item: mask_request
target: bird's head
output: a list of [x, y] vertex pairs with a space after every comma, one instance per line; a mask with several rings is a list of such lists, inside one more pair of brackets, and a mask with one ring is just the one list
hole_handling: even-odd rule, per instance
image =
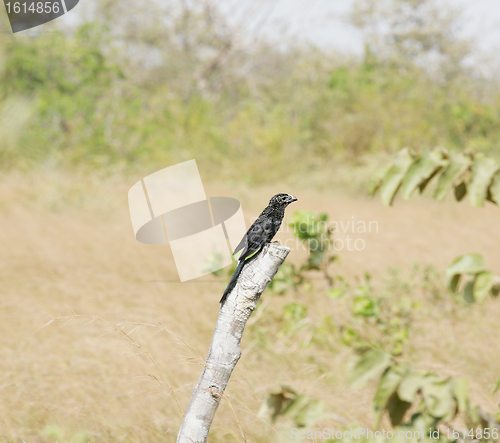
[[272, 197], [269, 203], [270, 206], [278, 208], [284, 208], [289, 205], [289, 204], [298, 200], [294, 195], [284, 193], [280, 193]]

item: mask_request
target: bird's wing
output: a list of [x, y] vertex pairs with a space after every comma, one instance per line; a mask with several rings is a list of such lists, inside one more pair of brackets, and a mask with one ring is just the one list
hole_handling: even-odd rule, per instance
[[239, 244], [238, 245], [235, 249], [233, 253], [233, 255], [235, 255], [246, 246], [247, 242], [246, 237], [247, 239], [247, 232], [243, 237]]
[[262, 230], [261, 225], [261, 220], [256, 220], [250, 227], [243, 237], [238, 245], [235, 249], [232, 255], [236, 255], [240, 250], [243, 250], [242, 256], [246, 251], [249, 244], [249, 236], [252, 237], [256, 237], [254, 236], [259, 235]]
[[248, 231], [243, 241], [247, 240], [246, 241], [246, 248], [239, 259], [240, 260], [244, 260], [252, 256], [259, 251], [262, 246], [267, 242], [273, 230], [273, 225], [271, 219], [266, 219], [254, 223]]

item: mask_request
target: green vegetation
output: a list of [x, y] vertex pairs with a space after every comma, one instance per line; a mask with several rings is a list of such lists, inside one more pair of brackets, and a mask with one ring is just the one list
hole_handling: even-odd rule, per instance
[[[471, 402], [468, 392], [468, 380], [460, 377], [452, 377], [442, 380], [435, 373], [415, 371], [410, 363], [396, 363], [392, 361], [390, 355], [382, 351], [368, 350], [362, 357], [353, 371], [352, 382], [362, 387], [368, 379], [376, 376], [380, 377], [372, 403], [372, 408], [376, 421], [376, 428], [379, 428], [382, 415], [386, 412], [394, 429], [392, 435], [397, 437], [402, 431], [407, 440], [429, 441], [436, 440], [447, 442], [465, 441], [498, 441], [500, 434], [498, 418], [487, 414]], [[459, 415], [463, 415], [466, 425], [463, 429], [451, 429], [445, 426], [454, 421]], [[403, 418], [413, 412], [407, 421]], [[377, 440], [372, 438], [366, 440]]]
[[280, 390], [276, 392], [270, 393], [263, 403], [259, 411], [259, 416], [275, 422], [280, 416], [284, 416], [291, 420], [294, 426], [305, 428], [309, 427], [319, 420], [328, 417], [324, 410], [325, 406], [323, 402], [310, 398], [306, 395], [297, 393], [294, 389], [287, 386], [282, 386]]
[[[32, 116], [15, 146], [0, 144], [0, 161], [4, 168], [40, 166], [92, 167], [108, 171], [153, 164], [169, 164], [191, 158], [218, 167], [218, 177], [260, 182], [267, 181], [271, 171], [282, 176], [314, 173], [320, 164], [329, 167], [363, 158], [368, 154], [395, 152], [403, 146], [440, 146], [455, 151], [471, 148], [497, 155], [500, 144], [500, 89], [497, 82], [462, 64], [474, 47], [464, 45], [455, 28], [458, 16], [423, 15], [422, 34], [402, 33], [397, 20], [417, 14], [426, 2], [394, 2], [392, 13], [384, 13], [390, 25], [385, 34], [373, 39], [360, 60], [337, 53], [304, 46], [292, 46], [276, 49], [263, 38], [251, 44], [234, 47], [239, 35], [213, 5], [205, 11], [171, 2], [168, 11], [152, 3], [148, 5], [150, 14], [142, 16], [130, 2], [102, 2], [95, 13], [101, 19], [87, 22], [72, 30], [58, 30], [55, 21], [48, 32], [35, 37], [6, 37], [1, 42], [4, 65], [0, 97], [21, 96], [29, 99]], [[373, 9], [362, 8], [364, 2], [359, 2], [359, 7], [353, 21], [369, 36], [365, 23], [378, 20]], [[149, 26], [137, 32], [134, 22], [142, 18]], [[431, 70], [425, 60], [434, 53], [439, 55]], [[121, 12], [120, 20], [110, 14], [111, 6]], [[399, 10], [399, 3], [407, 3], [407, 12]], [[245, 168], [236, 167], [245, 157]], [[434, 44], [421, 43], [426, 38]]]
[[[275, 344], [267, 344], [266, 335], [278, 336], [293, 346], [300, 342], [302, 348], [325, 348], [337, 354], [339, 343], [352, 349], [360, 357], [350, 374], [351, 385], [356, 388], [364, 387], [370, 379], [379, 379], [372, 402], [375, 430], [380, 429], [382, 418], [387, 415], [394, 435], [405, 435], [398, 440], [438, 440], [446, 442], [475, 441], [485, 442], [498, 441], [500, 434], [500, 411], [495, 416], [485, 413], [482, 407], [473, 404], [468, 392], [469, 381], [461, 376], [442, 379], [435, 373], [415, 370], [404, 354], [407, 350], [414, 317], [419, 316], [417, 309], [424, 309], [427, 314], [443, 301], [442, 295], [448, 291], [442, 283], [444, 277], [431, 267], [421, 268], [414, 266], [409, 276], [402, 276], [395, 268], [386, 282], [386, 291], [380, 293], [373, 288], [368, 274], [352, 290], [341, 276], [332, 277], [330, 266], [338, 257], [330, 252], [333, 244], [326, 214], [317, 214], [307, 211], [296, 211], [290, 223], [298, 240], [308, 240], [309, 252], [304, 264], [298, 268], [292, 265], [283, 266], [269, 287], [272, 292], [281, 296], [291, 292], [301, 298], [311, 292], [343, 304], [339, 307], [332, 305], [335, 313], [314, 321], [309, 315], [307, 306], [298, 301], [285, 304], [280, 315], [267, 313], [250, 332], [263, 347], [271, 351]], [[311, 429], [316, 422], [328, 417], [328, 406], [284, 385], [279, 391], [269, 393], [263, 403], [259, 414], [274, 423], [281, 417], [298, 429]], [[460, 287], [466, 303], [484, 300], [487, 295], [498, 296], [499, 278], [485, 269], [484, 260], [479, 254], [469, 254], [456, 259], [446, 270], [446, 276], [451, 293], [457, 301]], [[321, 288], [314, 281], [314, 273], [320, 273], [327, 284]], [[449, 426], [458, 419], [465, 425], [460, 431]], [[362, 441], [378, 441], [377, 437], [359, 435]], [[359, 430], [359, 426], [354, 422], [349, 429]], [[500, 380], [493, 390], [493, 394], [500, 389]]]
[[[440, 378], [436, 373], [416, 370], [408, 360], [413, 321], [453, 302], [444, 284], [444, 276], [434, 268], [414, 266], [409, 275], [403, 275], [396, 269], [391, 270], [383, 291], [374, 289], [368, 274], [352, 288], [341, 276], [331, 273], [339, 259], [333, 252], [332, 230], [328, 226], [328, 216], [307, 211], [298, 211], [293, 214], [290, 224], [297, 239], [306, 242], [310, 250], [301, 267], [286, 263], [279, 271], [266, 293], [266, 305], [258, 307], [259, 321], [250, 328], [250, 337], [270, 353], [278, 345], [267, 337], [278, 337], [280, 346], [294, 347], [300, 344], [301, 349], [312, 357], [321, 348], [338, 355], [340, 344], [359, 354], [359, 360], [349, 374], [352, 387], [361, 388], [372, 379], [378, 379], [372, 402], [375, 430], [380, 429], [381, 421], [386, 415], [389, 419], [391, 432], [397, 437], [402, 430], [405, 436], [399, 440], [482, 441], [497, 441], [500, 433], [499, 417], [489, 415], [470, 399], [468, 391], [469, 380], [462, 377]], [[283, 386], [278, 390], [270, 392], [262, 404], [259, 414], [274, 423], [281, 420], [306, 433], [315, 428], [315, 423], [328, 417], [329, 405], [287, 386]], [[488, 293], [497, 294], [498, 278], [486, 270], [482, 257], [476, 253], [457, 258], [445, 272], [452, 294], [463, 287], [472, 294], [469, 302], [483, 300]], [[315, 319], [302, 300], [312, 295], [331, 299], [333, 313]], [[284, 304], [281, 312], [272, 312], [266, 307], [272, 294], [282, 297], [292, 293], [296, 300]], [[449, 425], [458, 421], [464, 425], [459, 431]], [[359, 435], [362, 441], [376, 441], [373, 437]], [[359, 430], [359, 425], [353, 422], [348, 429]]]
[[391, 205], [396, 195], [400, 191], [404, 200], [408, 200], [418, 187], [421, 194], [434, 177], [438, 177], [433, 197], [438, 200], [443, 200], [449, 191], [453, 189], [456, 200], [460, 201], [468, 194], [471, 205], [483, 207], [485, 200], [495, 204], [500, 204], [500, 165], [494, 158], [488, 157], [481, 153], [475, 154], [469, 151], [452, 155], [444, 149], [426, 150], [420, 154], [416, 154], [406, 148], [398, 152], [390, 163], [383, 166], [372, 175], [369, 187], [369, 193], [372, 197], [379, 189], [382, 201], [386, 205]]
[[[348, 284], [342, 275], [334, 275], [332, 269], [338, 260], [333, 247], [333, 231], [328, 225], [328, 216], [324, 214], [316, 214], [310, 211], [295, 211], [290, 222], [297, 240], [306, 242], [308, 249], [308, 255], [301, 267], [290, 263], [284, 263], [268, 287], [268, 291], [281, 296], [292, 292], [300, 301], [312, 295], [329, 298], [332, 312], [315, 321], [310, 320], [306, 304], [296, 301], [286, 304], [280, 315], [274, 318], [268, 317], [269, 326], [274, 323], [282, 326], [278, 334], [288, 339], [302, 330], [305, 337], [302, 345], [306, 347], [313, 343], [333, 348], [340, 342], [353, 348], [372, 347], [384, 349], [394, 355], [402, 354], [411, 330], [412, 315], [415, 309], [420, 308], [421, 302], [414, 299], [418, 293], [424, 292], [430, 300], [435, 299], [438, 293], [444, 289], [444, 285], [439, 284], [440, 276], [433, 267], [420, 268], [416, 264], [408, 275], [401, 275], [398, 269], [392, 269], [384, 284], [383, 290], [376, 290], [371, 283], [371, 276], [367, 273], [353, 284]], [[227, 269], [227, 276], [230, 276], [233, 269]], [[259, 328], [267, 323], [264, 319], [260, 323]]]
[[467, 303], [481, 302], [489, 295], [496, 298], [500, 292], [500, 277], [486, 269], [483, 257], [479, 254], [466, 254], [455, 259], [446, 270], [446, 274], [450, 290], [456, 294], [461, 294], [463, 300]]

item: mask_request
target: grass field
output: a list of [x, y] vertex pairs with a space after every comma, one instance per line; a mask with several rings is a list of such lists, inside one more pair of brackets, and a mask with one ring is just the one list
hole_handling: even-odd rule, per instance
[[[180, 284], [169, 246], [143, 245], [134, 239], [128, 212], [127, 190], [141, 176], [125, 179], [55, 172], [29, 175], [6, 173], [0, 180], [0, 442], [173, 442], [209, 346], [225, 281], [212, 276]], [[332, 336], [326, 345], [306, 343], [302, 332], [284, 334], [281, 328], [282, 306], [296, 300], [295, 295], [271, 296], [266, 290], [260, 302], [265, 307], [252, 316], [242, 342], [243, 352], [211, 429], [212, 442], [267, 442], [288, 441], [291, 425], [284, 420], [272, 425], [256, 415], [267, 393], [286, 384], [311, 397], [324, 401], [332, 416], [315, 424], [314, 428], [343, 427], [337, 416], [370, 428], [374, 425], [369, 406], [375, 385], [356, 390], [346, 384], [353, 351]], [[495, 207], [473, 208], [467, 203], [439, 203], [423, 197], [407, 202], [397, 201], [392, 209], [356, 193], [321, 191], [295, 186], [282, 190], [297, 195], [299, 200], [286, 216], [299, 209], [327, 212], [333, 221], [377, 221], [377, 232], [350, 234], [365, 241], [364, 251], [339, 251], [341, 262], [335, 271], [353, 282], [366, 271], [370, 272], [375, 287], [382, 287], [390, 266], [401, 269], [399, 291], [405, 291], [405, 278], [414, 263], [435, 265], [441, 272], [458, 255], [474, 251], [483, 254], [489, 269], [499, 272], [500, 252], [499, 210]], [[459, 306], [445, 292], [441, 274], [434, 284], [443, 291], [434, 295], [419, 286], [408, 289], [408, 294], [422, 305], [413, 315], [411, 335], [404, 357], [416, 367], [446, 376], [463, 376], [469, 379], [472, 400], [495, 412], [500, 396], [489, 394], [500, 373], [498, 345], [500, 301], [488, 299], [482, 304]], [[253, 188], [212, 183], [205, 185], [207, 194], [239, 198], [248, 223], [267, 203], [269, 197], [283, 189], [273, 186]], [[317, 281], [317, 288], [301, 301], [307, 306], [307, 322], [314, 324], [332, 307]], [[294, 249], [287, 260], [298, 263], [305, 253]], [[348, 323], [350, 314], [340, 306], [339, 316]], [[282, 242], [293, 235], [285, 229], [278, 237]], [[342, 239], [350, 232], [337, 234]]]

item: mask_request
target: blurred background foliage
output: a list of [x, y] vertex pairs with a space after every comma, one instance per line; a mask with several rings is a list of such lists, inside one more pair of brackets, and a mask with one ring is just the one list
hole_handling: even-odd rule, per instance
[[[498, 78], [484, 74], [485, 68], [467, 62], [478, 49], [459, 32], [460, 12], [427, 0], [357, 1], [350, 22], [362, 30], [367, 42], [363, 58], [302, 44], [272, 42], [261, 32], [248, 32], [247, 22], [234, 22], [216, 2], [169, 1], [162, 5], [151, 1], [137, 5], [129, 1], [104, 0], [94, 4], [73, 28], [58, 28], [57, 22], [45, 26], [51, 31], [26, 36], [5, 34], [0, 44], [3, 64], [1, 90], [2, 101], [15, 95], [30, 101], [31, 117], [15, 144], [0, 144], [0, 156], [2, 168], [61, 167], [87, 167], [116, 171], [150, 165], [172, 163], [192, 158], [217, 168], [218, 177], [258, 183], [268, 181], [274, 174], [287, 175], [290, 158], [302, 160], [294, 164], [294, 174], [312, 173], [325, 164], [364, 162], [369, 155], [395, 152], [405, 146], [441, 146], [452, 150], [475, 149], [497, 156], [500, 144], [500, 92]], [[245, 168], [233, 167], [245, 158]]]

